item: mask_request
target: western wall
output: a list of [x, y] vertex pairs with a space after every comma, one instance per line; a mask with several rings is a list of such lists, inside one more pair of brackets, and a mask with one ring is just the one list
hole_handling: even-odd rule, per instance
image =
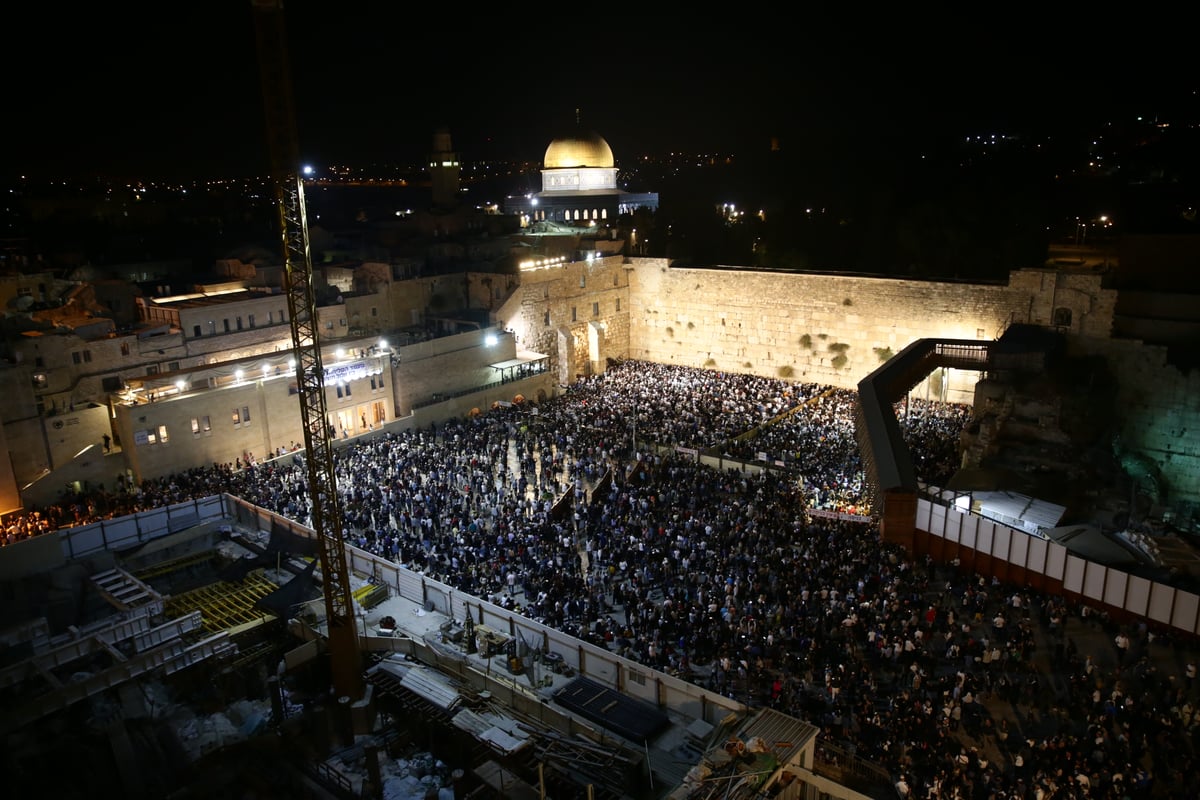
[[[1104, 355], [1120, 384], [1121, 448], [1138, 452], [1158, 466], [1171, 504], [1200, 504], [1200, 373], [1184, 373], [1167, 363], [1165, 348], [1110, 338], [1117, 293], [1102, 286], [1102, 274], [1044, 269], [1012, 271], [1007, 282], [990, 284], [896, 279], [829, 273], [781, 273], [739, 269], [671, 267], [665, 259], [613, 258], [565, 264], [522, 274], [522, 284], [497, 313], [498, 322], [516, 333], [520, 347], [553, 355], [562, 386], [581, 375], [602, 372], [606, 358], [628, 358], [855, 388], [861, 379], [915, 340], [924, 338], [994, 341], [1012, 324], [1024, 323], [1061, 330], [1073, 355]], [[915, 396], [973, 404], [977, 372], [965, 370], [936, 371], [912, 390]]]

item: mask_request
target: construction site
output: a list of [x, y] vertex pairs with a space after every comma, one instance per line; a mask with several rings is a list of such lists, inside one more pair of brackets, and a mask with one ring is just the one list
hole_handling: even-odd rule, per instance
[[[297, 527], [246, 525], [254, 510], [228, 496], [200, 504], [202, 520], [186, 530], [155, 537], [136, 547], [117, 546], [8, 582], [12, 610], [50, 609], [54, 620], [42, 617], [6, 631], [2, 677], [6, 772], [10, 788], [67, 798], [93, 796], [98, 780], [129, 798], [271, 797], [504, 798], [678, 798], [792, 796], [804, 782], [843, 797], [867, 797], [812, 771], [818, 728], [771, 710], [754, 712], [677, 679], [637, 667], [652, 692], [620, 684], [627, 671], [612, 654], [393, 565], [386, 569], [353, 552], [350, 574], [358, 695], [339, 694], [332, 684], [333, 660], [317, 542]], [[65, 753], [80, 768], [56, 768]]]

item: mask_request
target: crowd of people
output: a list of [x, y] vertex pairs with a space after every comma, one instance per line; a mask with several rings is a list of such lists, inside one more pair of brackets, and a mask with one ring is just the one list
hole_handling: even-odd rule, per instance
[[[888, 769], [900, 795], [927, 798], [1002, 798], [1200, 796], [1194, 749], [1200, 724], [1193, 674], [1162, 675], [1145, 658], [1152, 630], [1127, 630], [1093, 613], [1086, 624], [1111, 626], [1129, 645], [1119, 652], [1082, 653], [1067, 632], [1087, 609], [911, 555], [879, 538], [858, 460], [853, 393], [829, 387], [641, 362], [624, 362], [572, 384], [563, 394], [533, 408], [520, 404], [418, 430], [350, 440], [335, 452], [347, 538], [353, 545], [564, 630], [648, 666], [668, 671], [753, 706], [768, 706], [818, 724], [827, 743]], [[309, 523], [307, 475], [302, 452], [240, 469], [204, 466], [102, 498], [76, 498], [69, 509], [40, 510], [40, 527], [119, 509], [122, 513], [227, 491], [302, 523]], [[970, 408], [908, 398], [896, 413], [922, 479], [937, 484], [953, 473], [958, 435], [969, 418]], [[1039, 657], [1053, 662], [1058, 681], [1037, 666]], [[701, 460], [704, 453], [720, 455], [716, 469]]]

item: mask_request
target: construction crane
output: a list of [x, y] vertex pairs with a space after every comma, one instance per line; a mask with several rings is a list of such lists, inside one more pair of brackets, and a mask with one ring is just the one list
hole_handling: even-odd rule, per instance
[[285, 281], [302, 419], [313, 527], [318, 539], [327, 623], [327, 637], [333, 686], [337, 696], [359, 701], [363, 692], [362, 666], [345, 547], [343, 510], [337, 487], [330, 426], [328, 420], [311, 257], [288, 57], [282, 0], [251, 0], [254, 14], [261, 83], [266, 114], [266, 133], [285, 261]]

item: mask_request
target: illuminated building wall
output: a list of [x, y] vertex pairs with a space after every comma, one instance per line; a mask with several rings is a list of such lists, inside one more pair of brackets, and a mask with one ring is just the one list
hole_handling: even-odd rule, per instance
[[[606, 358], [628, 358], [855, 388], [860, 380], [910, 343], [923, 338], [994, 341], [1012, 324], [1027, 323], [1063, 331], [1071, 351], [1105, 353], [1123, 389], [1119, 400], [1125, 446], [1148, 454], [1160, 466], [1173, 497], [1200, 498], [1200, 376], [1187, 376], [1165, 363], [1166, 349], [1111, 337], [1117, 292], [1103, 287], [1101, 274], [1040, 269], [1014, 271], [1006, 284], [971, 284], [820, 274], [785, 274], [744, 270], [671, 268], [667, 260], [613, 257], [590, 262], [573, 262], [522, 271], [522, 285], [497, 313], [498, 324], [512, 330], [523, 347], [551, 354], [561, 384], [600, 370]], [[971, 370], [937, 370], [912, 390], [916, 396], [971, 404], [979, 374]]]

